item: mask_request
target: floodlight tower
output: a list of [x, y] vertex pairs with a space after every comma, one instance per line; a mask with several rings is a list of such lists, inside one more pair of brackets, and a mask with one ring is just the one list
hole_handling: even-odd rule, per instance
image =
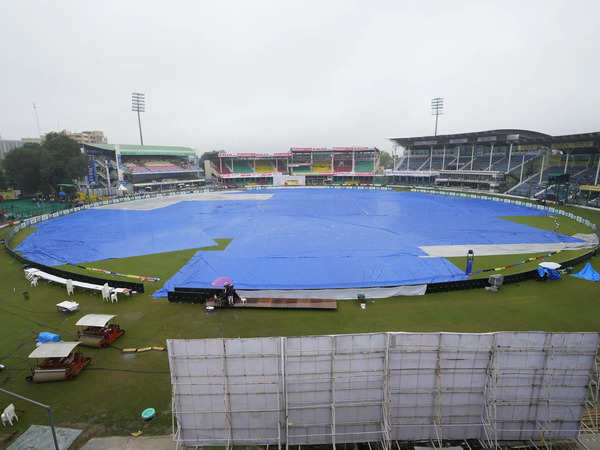
[[140, 112], [145, 112], [145, 93], [132, 92], [132, 111], [137, 112], [140, 137], [141, 144], [143, 147], [143, 141], [142, 130], [141, 125]]
[[38, 135], [41, 139], [41, 136], [42, 138], [40, 125], [38, 112], [36, 103], [34, 102], [31, 104], [33, 105], [33, 109], [36, 121], [37, 131], [38, 131]]
[[431, 105], [432, 115], [435, 115], [435, 124], [434, 135], [437, 136], [438, 120], [438, 116], [443, 114], [444, 104], [444, 99], [440, 97], [436, 97], [431, 100]]

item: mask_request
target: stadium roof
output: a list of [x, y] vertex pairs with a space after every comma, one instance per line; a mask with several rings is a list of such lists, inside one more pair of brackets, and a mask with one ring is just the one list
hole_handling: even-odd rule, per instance
[[592, 132], [588, 133], [583, 133], [564, 135], [556, 136], [552, 136], [552, 143], [559, 142], [563, 142], [586, 141], [600, 141], [600, 132]]
[[390, 140], [404, 147], [423, 146], [457, 145], [479, 143], [499, 143], [512, 142], [527, 143], [546, 142], [552, 137], [549, 135], [529, 130], [515, 129], [500, 129], [495, 130], [432, 136], [423, 136], [403, 138], [390, 138]]
[[289, 150], [292, 152], [350, 152], [375, 151], [379, 150], [375, 147], [372, 148], [368, 147], [333, 147], [329, 148], [325, 147], [293, 147]]
[[[147, 156], [151, 155], [168, 156], [192, 156], [196, 154], [194, 149], [190, 147], [178, 146], [161, 146], [143, 145], [145, 146], [138, 145], [118, 144], [120, 153], [123, 155], [134, 155]], [[85, 144], [85, 147], [93, 148], [110, 151], [116, 151], [116, 144]]]
[[529, 130], [515, 129], [500, 129], [484, 131], [432, 136], [425, 136], [402, 138], [390, 138], [390, 140], [404, 147], [439, 147], [445, 145], [455, 146], [460, 145], [483, 144], [490, 144], [495, 143], [504, 144], [508, 143], [523, 144], [539, 144], [552, 145], [553, 148], [598, 148], [600, 145], [600, 132], [595, 132], [574, 134], [557, 136], [552, 136], [547, 134]]

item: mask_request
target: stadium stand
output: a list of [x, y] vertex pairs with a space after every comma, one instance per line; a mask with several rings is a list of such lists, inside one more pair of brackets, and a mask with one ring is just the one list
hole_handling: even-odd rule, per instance
[[123, 165], [125, 167], [131, 171], [131, 173], [140, 173], [149, 172], [150, 170], [144, 166], [133, 163], [127, 163]]
[[352, 170], [352, 161], [351, 157], [348, 159], [335, 159], [335, 156], [334, 159], [334, 172], [351, 172]]
[[251, 173], [254, 171], [251, 165], [250, 165], [249, 161], [245, 160], [243, 160], [233, 159], [233, 172], [236, 173]]
[[356, 161], [355, 164], [355, 172], [373, 172], [374, 168], [374, 164], [373, 161]]
[[211, 161], [213, 170], [218, 173], [223, 174], [232, 174], [233, 172], [230, 164], [224, 157], [222, 160], [218, 161]]
[[[293, 148], [287, 153], [275, 153], [274, 155], [246, 153], [236, 155], [223, 152], [208, 163], [212, 170], [212, 174], [219, 178], [219, 182], [228, 187], [252, 185], [272, 185], [276, 177], [278, 185], [317, 185], [340, 184], [351, 180], [355, 184], [373, 184], [379, 150], [375, 148], [361, 147], [334, 147], [332, 148]], [[297, 175], [304, 177], [291, 180], [284, 177]], [[334, 178], [332, 174], [339, 174], [343, 176]]]
[[582, 171], [571, 178], [574, 182], [580, 185], [593, 185], [595, 180], [596, 168], [590, 167], [592, 168], [587, 168]]
[[257, 159], [255, 163], [255, 171], [259, 173], [271, 173], [275, 171], [274, 168], [272, 161], [268, 160], [259, 160]]
[[[407, 158], [407, 165], [408, 169], [406, 170], [418, 170], [424, 165], [427, 160], [427, 157], [417, 156], [412, 157], [412, 156], [409, 158]], [[363, 171], [358, 169], [355, 171]]]
[[312, 165], [312, 172], [319, 173], [329, 173], [332, 171], [331, 168], [331, 163], [328, 161], [314, 161]]
[[443, 156], [439, 155], [433, 155], [431, 158], [431, 162], [430, 166], [426, 166], [427, 171], [430, 167], [433, 170], [438, 170], [442, 169], [442, 164], [445, 163]]
[[84, 144], [84, 152], [88, 157], [88, 168], [87, 185], [88, 189], [104, 189], [111, 192], [105, 195], [114, 195], [118, 187], [120, 193], [124, 188], [130, 192], [158, 189], [179, 189], [186, 186], [197, 186], [204, 183], [204, 179], [200, 177], [201, 170], [198, 164], [198, 159], [194, 150], [188, 147], [123, 145], [107, 144]]
[[293, 167], [293, 172], [296, 173], [304, 174], [309, 173], [312, 171], [311, 166], [296, 166], [298, 167]]
[[64, 201], [33, 201], [30, 199], [18, 199], [14, 200], [5, 200], [0, 203], [0, 219], [4, 217], [8, 220], [21, 220], [44, 214], [51, 214], [58, 211], [69, 208], [73, 206], [70, 202]]
[[392, 142], [404, 149], [400, 158], [396, 161], [392, 170], [386, 170], [386, 175], [391, 183], [415, 185], [431, 185], [503, 192], [520, 195], [533, 196], [537, 193], [552, 194], [553, 188], [548, 188], [548, 176], [553, 173], [567, 171], [571, 176], [571, 183], [575, 185], [592, 185], [598, 183], [598, 155], [600, 151], [600, 132], [558, 136], [552, 136], [534, 131], [514, 129], [502, 129], [479, 132], [405, 138], [391, 138]]
[[276, 163], [277, 167], [277, 171], [280, 173], [288, 173], [288, 169], [287, 160], [278, 159]]

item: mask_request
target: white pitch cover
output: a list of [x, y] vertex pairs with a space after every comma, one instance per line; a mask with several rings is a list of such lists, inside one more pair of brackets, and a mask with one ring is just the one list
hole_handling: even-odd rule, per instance
[[599, 343], [599, 333], [502, 332], [480, 334], [458, 333], [412, 333], [391, 332], [369, 334], [231, 339], [167, 340], [173, 392], [173, 409], [176, 441], [185, 445], [319, 444], [428, 439], [480, 439], [487, 443], [505, 440], [577, 439], [590, 379]]

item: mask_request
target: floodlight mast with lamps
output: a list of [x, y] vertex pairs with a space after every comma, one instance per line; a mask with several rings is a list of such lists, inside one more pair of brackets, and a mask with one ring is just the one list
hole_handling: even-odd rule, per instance
[[439, 115], [443, 115], [444, 103], [444, 99], [440, 97], [436, 97], [431, 100], [431, 105], [432, 115], [435, 115], [435, 123], [434, 136], [437, 136], [438, 120]]
[[141, 124], [140, 112], [145, 112], [145, 93], [133, 92], [132, 95], [132, 111], [137, 112], [140, 137], [141, 146], [143, 146], [143, 140]]

